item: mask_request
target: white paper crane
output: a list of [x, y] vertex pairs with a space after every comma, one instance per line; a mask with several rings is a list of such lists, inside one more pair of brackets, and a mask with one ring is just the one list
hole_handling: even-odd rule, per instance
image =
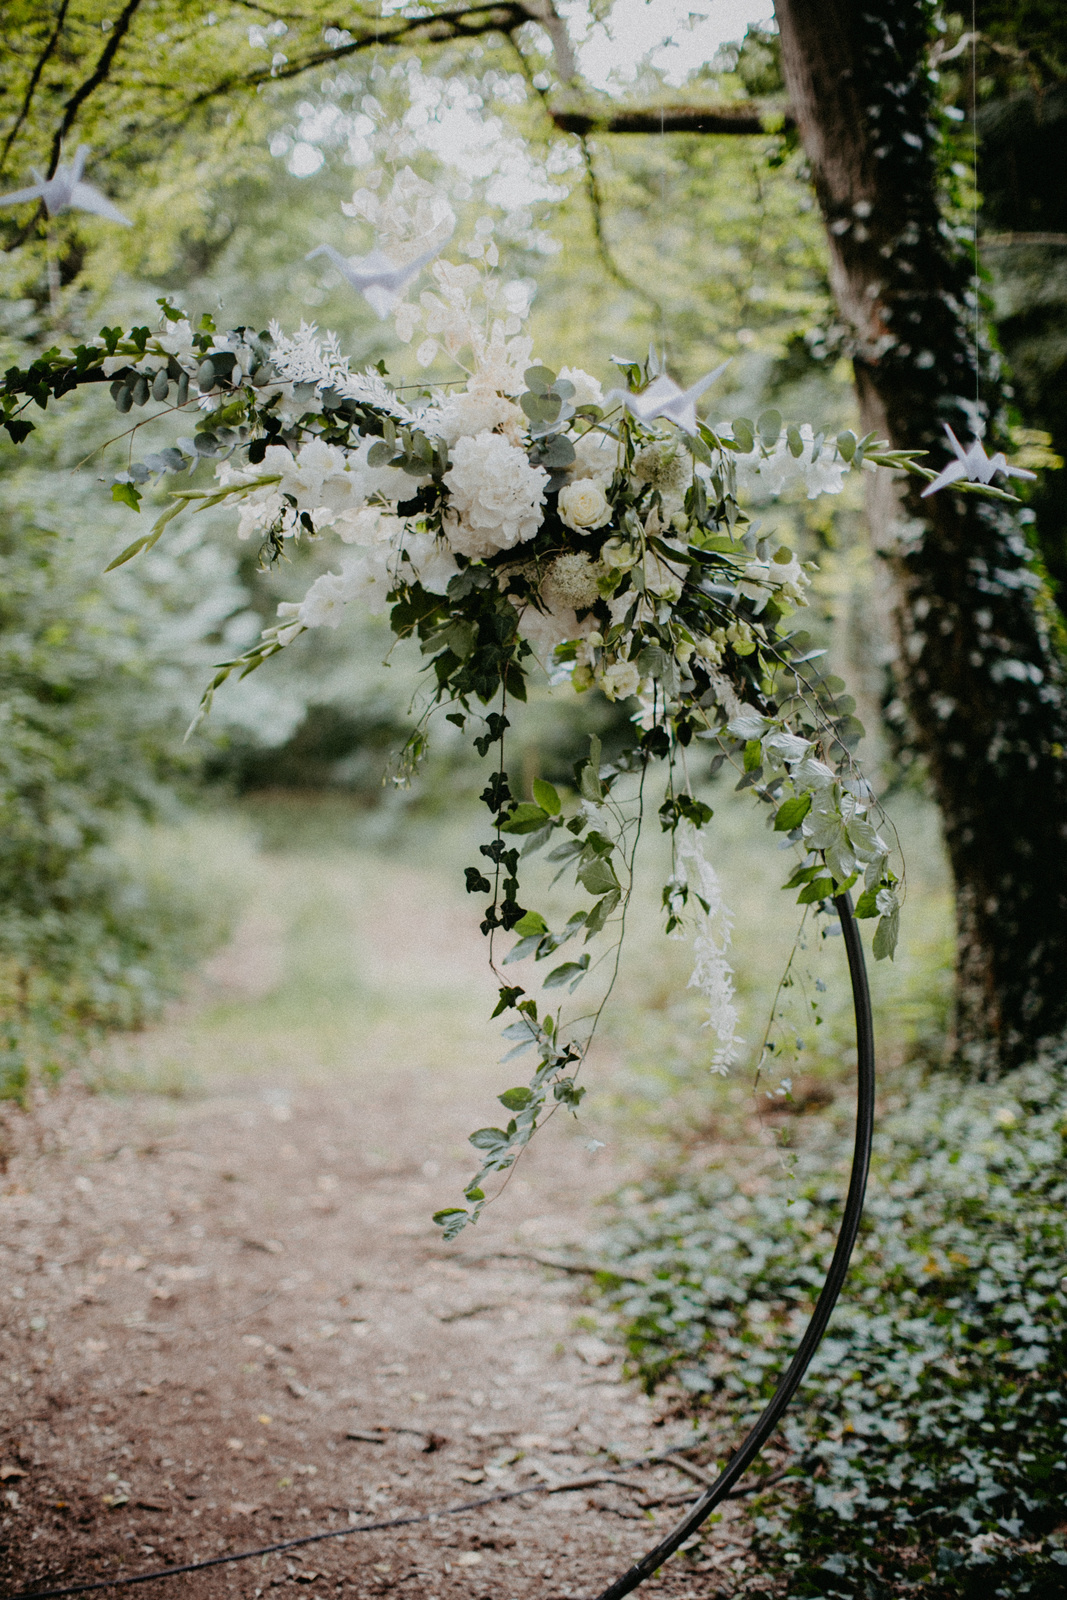
[[697, 433], [696, 402], [726, 369], [729, 364], [727, 360], [685, 391], [670, 377], [662, 373], [640, 393], [614, 388], [605, 395], [605, 403], [616, 399], [641, 422], [647, 424], [659, 417], [665, 417], [690, 435]]
[[397, 304], [405, 287], [440, 251], [442, 244], [438, 244], [422, 253], [406, 264], [399, 265], [377, 247], [366, 257], [345, 258], [334, 246], [324, 244], [309, 252], [305, 259], [309, 260], [324, 254], [355, 289], [361, 292], [380, 318], [384, 319]]
[[53, 177], [46, 178], [36, 169], [31, 169], [36, 180], [34, 185], [0, 197], [0, 205], [12, 205], [42, 199], [50, 218], [67, 209], [86, 211], [126, 226], [132, 226], [130, 220], [96, 187], [81, 180], [89, 150], [89, 146], [79, 146], [71, 165], [59, 165]]
[[956, 457], [929, 485], [922, 493], [922, 497], [926, 497], [954, 482], [962, 479], [988, 485], [999, 471], [1003, 476], [1034, 480], [1036, 473], [1010, 465], [1002, 452], [995, 453], [992, 457], [988, 457], [982, 444], [976, 438], [966, 451], [956, 437], [949, 425], [945, 424], [945, 430]]

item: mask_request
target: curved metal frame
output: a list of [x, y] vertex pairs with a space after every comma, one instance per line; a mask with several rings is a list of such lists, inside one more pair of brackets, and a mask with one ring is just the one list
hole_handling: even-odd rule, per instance
[[800, 1384], [823, 1337], [845, 1281], [862, 1214], [870, 1159], [874, 1119], [875, 1061], [872, 1013], [864, 953], [849, 894], [835, 897], [847, 954], [853, 994], [857, 1041], [857, 1100], [854, 1155], [841, 1226], [831, 1264], [814, 1310], [793, 1359], [766, 1408], [713, 1485], [699, 1499], [672, 1531], [621, 1577], [598, 1596], [596, 1600], [620, 1600], [649, 1578], [700, 1526], [728, 1494], [771, 1437]]

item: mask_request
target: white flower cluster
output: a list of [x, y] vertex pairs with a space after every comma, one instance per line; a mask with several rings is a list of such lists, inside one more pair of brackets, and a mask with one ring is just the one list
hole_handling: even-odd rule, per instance
[[469, 394], [518, 396], [525, 388], [524, 373], [531, 362], [532, 341], [520, 332], [531, 302], [529, 285], [519, 282], [501, 283], [473, 265], [438, 260], [430, 269], [437, 291], [423, 291], [418, 307], [406, 302], [396, 308], [397, 335], [407, 344], [420, 326], [427, 336], [415, 352], [420, 365], [429, 367], [442, 350], [457, 363], [468, 357]]
[[839, 494], [850, 465], [838, 455], [832, 442], [824, 445], [816, 455], [814, 431], [809, 423], [798, 429], [804, 449], [795, 457], [784, 433], [767, 455], [762, 454], [758, 446], [752, 453], [735, 455], [738, 491], [753, 498], [775, 497], [799, 485], [803, 486], [810, 500], [824, 494]]
[[367, 439], [356, 451], [346, 451], [313, 438], [303, 445], [295, 456], [286, 446], [268, 445], [261, 464], [238, 469], [224, 461], [216, 470], [216, 477], [224, 489], [270, 477], [279, 481], [254, 488], [240, 501], [238, 538], [263, 537], [274, 526], [282, 537], [299, 536], [301, 511], [309, 514], [317, 532], [332, 526], [345, 543], [361, 542], [357, 531], [361, 512], [372, 496], [388, 497], [395, 490], [396, 474], [388, 468], [371, 468], [366, 460], [373, 441]]
[[381, 187], [386, 173], [378, 167], [364, 174], [364, 185], [354, 192], [352, 203], [342, 203], [341, 210], [347, 216], [365, 221], [375, 229], [377, 248], [399, 266], [404, 266], [429, 250], [442, 248], [455, 228], [455, 216], [445, 199], [426, 181], [418, 178], [409, 165], [395, 175], [390, 195], [382, 199], [377, 192]]

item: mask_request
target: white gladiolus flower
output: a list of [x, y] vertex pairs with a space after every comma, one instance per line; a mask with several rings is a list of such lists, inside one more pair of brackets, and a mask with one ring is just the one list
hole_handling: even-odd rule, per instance
[[351, 509], [338, 516], [334, 525], [339, 536], [344, 543], [369, 547], [387, 545], [398, 548], [402, 540], [405, 526], [402, 520], [389, 512], [385, 507], [374, 505], [364, 505], [355, 510]]
[[428, 531], [406, 535], [404, 542], [404, 553], [414, 573], [422, 587], [430, 593], [445, 594], [451, 580], [460, 570], [452, 553], [444, 543]]
[[518, 632], [532, 645], [535, 655], [544, 660], [559, 644], [580, 638], [594, 626], [592, 618], [580, 623], [574, 608], [551, 606], [543, 611], [528, 603], [521, 613]]
[[543, 468], [531, 466], [524, 451], [497, 434], [484, 431], [473, 437], [459, 438], [452, 452], [452, 465], [443, 479], [451, 494], [451, 516], [445, 528], [452, 548], [472, 559], [480, 559], [533, 538], [540, 529], [548, 474]]
[[597, 681], [607, 698], [613, 701], [628, 698], [636, 694], [640, 686], [641, 676], [635, 663], [628, 661], [618, 661], [598, 672]]
[[297, 612], [297, 619], [309, 628], [325, 626], [337, 627], [341, 621], [344, 609], [351, 597], [343, 574], [327, 573], [320, 576], [311, 586]]
[[600, 528], [611, 518], [612, 508], [599, 482], [594, 479], [583, 479], [567, 485], [560, 490], [558, 498], [558, 511], [561, 521], [567, 526], [577, 531]]
[[387, 606], [387, 595], [394, 585], [394, 555], [386, 546], [364, 551], [343, 563], [341, 573], [324, 573], [312, 584], [296, 612], [297, 620], [307, 628], [339, 626], [346, 605], [359, 600], [372, 615], [382, 614]]

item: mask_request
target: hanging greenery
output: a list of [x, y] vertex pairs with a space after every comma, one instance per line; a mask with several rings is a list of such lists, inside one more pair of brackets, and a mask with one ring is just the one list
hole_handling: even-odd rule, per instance
[[[228, 677], [253, 672], [307, 629], [336, 626], [350, 603], [387, 615], [396, 639], [417, 641], [431, 685], [404, 754], [408, 771], [425, 751], [430, 714], [440, 708], [494, 764], [482, 795], [491, 820], [478, 862], [465, 868], [468, 891], [484, 898], [482, 919], [512, 1058], [531, 1052], [536, 1064], [527, 1082], [499, 1096], [510, 1119], [471, 1135], [482, 1162], [460, 1205], [436, 1213], [447, 1238], [480, 1215], [490, 1178], [509, 1169], [549, 1109], [580, 1104], [579, 1073], [618, 965], [652, 761], [666, 763], [659, 823], [673, 837], [673, 869], [662, 891], [666, 930], [695, 933], [695, 982], [708, 1002], [716, 1069], [725, 1070], [738, 1050], [726, 910], [703, 844], [713, 811], [692, 790], [685, 753], [701, 744], [764, 804], [772, 831], [795, 845], [795, 868], [784, 887], [830, 917], [833, 899], [858, 886], [857, 916], [878, 919], [873, 954], [891, 957], [897, 938], [901, 891], [871, 791], [850, 754], [863, 731], [796, 620], [811, 579], [799, 557], [751, 519], [749, 502], [801, 484], [810, 498], [838, 492], [850, 471], [907, 470], [939, 487], [945, 478], [872, 436], [826, 435], [772, 411], [719, 432], [697, 418], [696, 405], [722, 369], [682, 391], [652, 350], [645, 362], [617, 359], [623, 385], [607, 391], [583, 370], [538, 364], [523, 328], [529, 288], [497, 277], [495, 245], [477, 228], [461, 264], [435, 259], [432, 286], [413, 304], [402, 293], [455, 226], [446, 203], [405, 167], [383, 199], [380, 170], [345, 210], [374, 226], [376, 250], [342, 264], [350, 280], [416, 349], [421, 368], [447, 356], [462, 376], [443, 386], [393, 386], [384, 366], [353, 374], [333, 334], [219, 329], [162, 301], [161, 330], [103, 328], [98, 342], [45, 352], [26, 369], [9, 369], [3, 387], [3, 425], [17, 444], [33, 429], [25, 411], [87, 384], [107, 383], [120, 415], [148, 406], [196, 418], [194, 431], [114, 476], [111, 494], [139, 514], [147, 485], [215, 460], [216, 487], [176, 489], [164, 514], [110, 564], [115, 568], [153, 546], [180, 512], [232, 502], [239, 539], [255, 539], [269, 564], [299, 540], [337, 540], [339, 569], [321, 575], [246, 652], [218, 666], [201, 708]], [[543, 668], [553, 682], [635, 705], [633, 745], [621, 758], [606, 764], [596, 738], [575, 772], [575, 799], [538, 779], [528, 799], [515, 794], [506, 761], [509, 704], [524, 700], [530, 670]], [[523, 901], [519, 862], [538, 850], [573, 879], [581, 900], [562, 923]], [[1012, 498], [983, 481], [1007, 464], [957, 453], [953, 490]], [[568, 1021], [553, 991], [575, 992], [596, 968], [609, 979], [598, 1003]]]

